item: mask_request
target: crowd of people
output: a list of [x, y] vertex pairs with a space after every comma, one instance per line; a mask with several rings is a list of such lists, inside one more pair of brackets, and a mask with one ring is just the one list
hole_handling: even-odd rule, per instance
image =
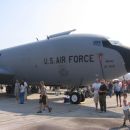
[[[109, 95], [111, 97], [114, 93], [116, 96], [116, 98], [117, 108], [118, 106], [123, 108], [124, 115], [124, 119], [123, 126], [127, 125], [126, 124], [126, 120], [129, 120], [130, 121], [129, 105], [130, 105], [127, 101], [128, 85], [126, 81], [122, 81], [116, 80], [112, 82], [113, 81], [108, 81], [96, 79], [96, 81], [92, 84], [92, 88], [94, 92], [94, 100], [96, 111], [98, 110], [98, 102], [100, 105], [100, 112], [102, 113], [107, 111], [106, 108], [107, 108], [106, 105], [106, 96]], [[123, 98], [121, 101], [121, 96], [123, 96]]]
[[[124, 119], [123, 126], [127, 125], [126, 124], [126, 120], [130, 120], [129, 105], [130, 105], [127, 101], [128, 85], [129, 84], [125, 81], [122, 81], [116, 80], [112, 82], [113, 81], [108, 81], [96, 79], [94, 83], [93, 83], [91, 88], [93, 92], [95, 107], [96, 111], [98, 111], [98, 103], [100, 107], [100, 113], [107, 112], [106, 97], [108, 95], [109, 95], [111, 99], [114, 93], [116, 95], [116, 99], [117, 107], [122, 107], [123, 109], [124, 115]], [[15, 86], [14, 93], [16, 97], [16, 101], [21, 104], [25, 104], [23, 103], [27, 102], [28, 89], [28, 85], [26, 81], [21, 81], [16, 80]], [[47, 107], [49, 113], [50, 111], [51, 113], [52, 109], [48, 104], [48, 101], [47, 90], [45, 85], [43, 81], [41, 81], [39, 85], [39, 94], [40, 92], [39, 101], [39, 109], [37, 113], [42, 113]], [[123, 97], [122, 99], [120, 98]]]
[[[26, 81], [21, 81], [21, 82], [17, 80], [16, 80], [14, 92], [14, 94], [16, 98], [16, 102], [20, 104], [25, 104], [23, 103], [27, 102], [28, 89], [29, 87]], [[39, 85], [40, 94], [39, 101], [39, 109], [37, 113], [43, 113], [41, 112], [45, 110], [46, 107], [50, 113], [52, 110], [51, 106], [50, 108], [48, 104], [48, 100], [47, 93], [46, 86], [45, 86], [43, 81], [41, 81]]]

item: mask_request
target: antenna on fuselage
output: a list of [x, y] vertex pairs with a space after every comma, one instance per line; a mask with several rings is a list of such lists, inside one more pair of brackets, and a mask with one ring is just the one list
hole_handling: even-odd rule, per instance
[[36, 36], [36, 40], [39, 41], [39, 40]]
[[61, 36], [65, 35], [69, 35], [71, 32], [76, 31], [76, 29], [72, 29], [74, 30], [71, 30], [59, 33], [48, 36], [47, 37], [48, 40], [52, 38]]

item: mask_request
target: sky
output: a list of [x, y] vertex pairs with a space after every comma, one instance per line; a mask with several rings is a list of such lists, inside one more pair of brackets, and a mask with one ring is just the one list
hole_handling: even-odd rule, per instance
[[77, 30], [73, 33], [90, 34], [97, 34], [102, 35], [121, 42], [123, 44], [130, 47], [130, 0], [0, 0], [0, 49], [2, 49], [20, 45], [36, 41], [36, 36], [40, 40], [46, 39], [47, 35], [49, 35], [73, 29]]

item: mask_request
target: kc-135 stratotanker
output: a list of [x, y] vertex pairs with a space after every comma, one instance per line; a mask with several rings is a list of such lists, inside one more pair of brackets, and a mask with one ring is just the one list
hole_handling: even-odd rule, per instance
[[[130, 49], [125, 47], [117, 42], [115, 41], [111, 41], [105, 37], [96, 35], [84, 34], [70, 34], [73, 30], [64, 32], [48, 36], [46, 40], [42, 40], [38, 41], [28, 44], [6, 49], [0, 51], [0, 84], [7, 84], [14, 79], [22, 80], [24, 79], [30, 83], [34, 83], [44, 81], [46, 85], [55, 86], [68, 86], [72, 87], [86, 86], [86, 84], [93, 82], [96, 78], [109, 80], [123, 75], [130, 71]], [[70, 97], [72, 103], [79, 103], [80, 101], [78, 92], [72, 92]]]

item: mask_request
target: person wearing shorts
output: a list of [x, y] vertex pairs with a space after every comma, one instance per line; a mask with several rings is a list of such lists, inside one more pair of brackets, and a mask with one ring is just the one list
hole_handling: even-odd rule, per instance
[[16, 80], [14, 91], [14, 94], [16, 98], [16, 102], [18, 103], [20, 90], [20, 84], [18, 80]]
[[129, 105], [127, 101], [127, 93], [123, 93], [123, 106], [124, 118], [123, 127], [126, 126], [126, 122], [128, 119], [130, 123], [130, 118]]
[[36, 113], [42, 113], [42, 110], [45, 110], [45, 108], [48, 108], [48, 111], [51, 112], [52, 110], [52, 108], [48, 106], [47, 99], [47, 95], [43, 94], [44, 95], [40, 95], [39, 104], [39, 111]]
[[101, 85], [100, 81], [98, 80], [100, 79], [96, 79], [95, 83], [92, 84], [92, 86], [94, 93], [94, 100], [96, 111], [98, 110], [98, 106], [99, 98], [99, 89]]
[[118, 98], [120, 102], [120, 108], [122, 106], [121, 103], [121, 90], [122, 86], [121, 82], [117, 81], [114, 83], [114, 90], [116, 97], [117, 107], [118, 105]]

